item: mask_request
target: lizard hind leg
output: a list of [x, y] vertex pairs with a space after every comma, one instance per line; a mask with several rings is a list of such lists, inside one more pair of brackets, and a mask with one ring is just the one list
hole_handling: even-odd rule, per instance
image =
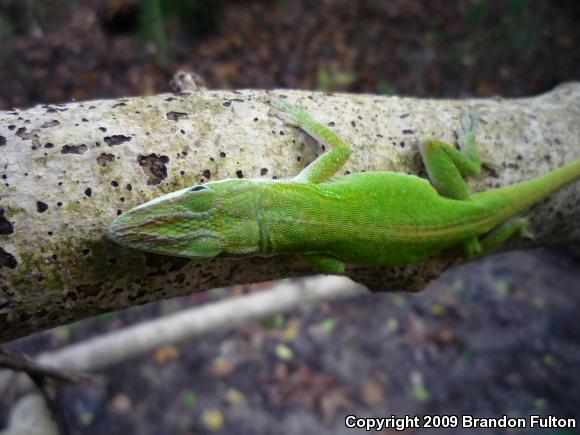
[[482, 254], [482, 247], [479, 240], [475, 237], [465, 241], [461, 243], [460, 247], [463, 252], [464, 256], [468, 259], [474, 259], [478, 257]]
[[461, 200], [466, 200], [470, 198], [470, 193], [468, 185], [464, 180], [465, 177], [477, 174], [481, 171], [482, 162], [476, 147], [475, 136], [475, 130], [477, 126], [477, 116], [473, 108], [468, 115], [463, 113], [461, 117], [461, 130], [458, 136], [464, 150], [458, 151], [453, 146], [436, 139], [428, 139], [420, 145], [420, 152], [430, 180], [433, 186], [444, 197]]
[[475, 238], [467, 240], [460, 245], [467, 259], [473, 259], [491, 252], [516, 234], [528, 239], [534, 239], [534, 235], [528, 231], [528, 227], [529, 223], [528, 219], [521, 217], [517, 217], [509, 220], [501, 224], [485, 235], [480, 239]]
[[482, 253], [488, 252], [494, 249], [509, 239], [516, 234], [522, 237], [533, 240], [535, 236], [528, 230], [529, 220], [523, 217], [515, 217], [501, 224], [486, 235], [482, 237], [481, 241]]

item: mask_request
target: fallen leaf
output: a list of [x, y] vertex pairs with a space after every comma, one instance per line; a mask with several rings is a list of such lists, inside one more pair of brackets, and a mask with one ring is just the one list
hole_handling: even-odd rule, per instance
[[114, 411], [121, 414], [124, 414], [131, 410], [132, 406], [131, 400], [127, 395], [120, 393], [115, 396], [111, 401], [111, 406]]
[[383, 389], [381, 385], [377, 382], [372, 380], [367, 380], [363, 386], [362, 391], [362, 398], [364, 402], [368, 405], [374, 405], [385, 404], [386, 400], [383, 393]]
[[219, 355], [213, 362], [211, 367], [211, 371], [214, 375], [219, 376], [223, 376], [231, 373], [235, 368], [233, 363], [225, 357]]
[[204, 424], [208, 429], [212, 431], [216, 431], [222, 428], [224, 423], [224, 419], [223, 415], [221, 411], [217, 409], [207, 409], [202, 412], [202, 420]]
[[179, 358], [180, 354], [179, 350], [174, 346], [167, 345], [169, 346], [164, 346], [159, 348], [155, 351], [154, 358], [157, 364], [161, 365], [165, 363], [170, 360], [175, 360]]

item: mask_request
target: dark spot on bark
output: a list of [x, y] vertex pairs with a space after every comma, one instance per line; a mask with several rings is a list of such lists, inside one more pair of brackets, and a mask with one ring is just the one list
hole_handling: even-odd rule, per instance
[[8, 235], [14, 233], [14, 229], [12, 224], [4, 217], [4, 209], [0, 209], [0, 235]]
[[0, 136], [0, 146], [5, 146], [7, 142], [6, 138], [4, 136]]
[[117, 216], [121, 215], [122, 214], [122, 210], [117, 210]]
[[243, 178], [244, 176], [242, 170], [237, 170], [236, 172], [236, 176], [239, 178]]
[[406, 129], [407, 130], [403, 130], [402, 133], [406, 135], [414, 134], [415, 132], [414, 130]]
[[49, 149], [54, 147], [54, 144], [50, 143], [46, 143], [44, 146], [44, 148]]
[[56, 126], [60, 124], [61, 123], [57, 120], [53, 120], [45, 122], [41, 126], [41, 128], [48, 128]]
[[76, 291], [80, 294], [87, 296], [97, 296], [100, 292], [102, 283], [98, 283], [94, 284], [85, 284], [79, 285], [76, 289]]
[[27, 135], [26, 134], [27, 130], [26, 127], [20, 127], [15, 134], [21, 138], [25, 138], [23, 137]]
[[205, 178], [209, 180], [211, 177], [211, 173], [209, 169], [205, 169], [202, 174]]
[[268, 169], [266, 168], [261, 168], [260, 173], [263, 176], [267, 174], [268, 173]]
[[57, 201], [57, 206], [60, 207], [62, 207], [63, 203], [59, 201], [58, 203]]
[[166, 113], [166, 116], [168, 120], [177, 121], [181, 119], [185, 119], [188, 118], [188, 114], [183, 112], [182, 112], [171, 111]]
[[127, 184], [126, 188], [128, 191], [132, 191], [132, 186], [131, 184]]
[[129, 141], [133, 138], [123, 135], [113, 135], [111, 136], [105, 136], [104, 141], [110, 146], [116, 146], [128, 141]]
[[406, 118], [410, 116], [409, 114], [404, 114], [399, 117], [402, 119]]
[[104, 127], [99, 127], [99, 129], [101, 132], [105, 132], [108, 130]]
[[256, 117], [252, 120], [255, 122], [259, 121], [258, 120], [258, 118]]
[[121, 102], [116, 104], [115, 104], [111, 107], [113, 108], [122, 107], [120, 106], [125, 106], [127, 105], [123, 102]]
[[130, 295], [127, 297], [128, 301], [130, 301], [132, 302], [145, 296], [146, 294], [147, 293], [145, 289], [139, 289], [135, 295]]
[[328, 123], [328, 126], [333, 127], [335, 126], [335, 122], [332, 121]]
[[46, 317], [46, 316], [48, 313], [48, 311], [43, 309], [35, 313], [35, 317], [37, 318], [41, 318]]
[[37, 201], [36, 206], [38, 214], [39, 213], [43, 213], [48, 209], [48, 205], [45, 203], [41, 201]]
[[87, 188], [84, 192], [84, 193], [87, 197], [91, 197], [92, 195], [92, 190], [91, 188]]
[[231, 101], [226, 101], [222, 103], [224, 105], [222, 106], [229, 107], [231, 106]]
[[402, 140], [399, 145], [400, 145], [401, 148], [404, 148], [405, 146], [405, 144]]
[[90, 253], [90, 249], [86, 248], [82, 250], [82, 254], [84, 255], [88, 255]]
[[5, 267], [9, 268], [14, 270], [17, 266], [17, 264], [18, 264], [16, 259], [13, 255], [6, 251], [1, 247], [0, 248], [0, 268]]
[[119, 185], [120, 184], [116, 181], [115, 180], [111, 181], [111, 186], [114, 187], [118, 187]]
[[[157, 276], [166, 274], [168, 272], [178, 271], [192, 262], [186, 258], [174, 257], [149, 253], [144, 253], [146, 266], [152, 269], [147, 274], [147, 276]], [[134, 281], [138, 284], [141, 282]]]
[[88, 150], [88, 148], [85, 144], [73, 145], [72, 145], [67, 144], [62, 147], [61, 153], [64, 154], [82, 154]]
[[81, 120], [83, 122], [88, 122], [88, 119], [87, 119], [83, 117]]
[[49, 231], [47, 232], [48, 236], [52, 236], [53, 234], [53, 232], [51, 231]]
[[167, 177], [167, 170], [166, 165], [169, 161], [169, 157], [163, 155], [159, 156], [155, 153], [145, 156], [138, 156], [137, 160], [139, 164], [143, 169], [143, 170], [148, 177], [147, 184], [150, 185], [154, 185], [158, 184]]
[[551, 156], [546, 154], [545, 156], [544, 154], [544, 160], [548, 162], [551, 161]]
[[221, 158], [225, 158], [226, 157], [226, 153], [222, 151], [221, 153], [220, 151], [220, 156]]
[[17, 127], [14, 125], [10, 125], [9, 124], [8, 129], [12, 131], [13, 130]]
[[115, 156], [113, 154], [105, 153], [101, 153], [97, 158], [96, 160], [98, 165], [102, 167], [106, 167], [108, 163], [112, 162], [115, 160]]

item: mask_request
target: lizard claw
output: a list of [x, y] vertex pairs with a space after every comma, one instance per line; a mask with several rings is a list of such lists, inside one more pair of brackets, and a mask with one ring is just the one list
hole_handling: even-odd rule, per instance
[[521, 237], [528, 240], [535, 240], [536, 238], [535, 234], [529, 230], [528, 226], [528, 222], [526, 220], [526, 222], [520, 231]]
[[291, 110], [292, 106], [288, 103], [282, 99], [277, 97], [274, 97], [270, 99], [269, 104], [276, 109], [281, 111], [288, 112]]
[[274, 97], [269, 101], [269, 105], [274, 109], [274, 114], [281, 119], [287, 124], [294, 127], [300, 127], [297, 117], [297, 108], [294, 106], [279, 98]]
[[462, 131], [464, 135], [473, 134], [477, 127], [478, 121], [478, 117], [476, 109], [470, 106], [468, 113], [462, 111], [461, 114], [460, 119]]

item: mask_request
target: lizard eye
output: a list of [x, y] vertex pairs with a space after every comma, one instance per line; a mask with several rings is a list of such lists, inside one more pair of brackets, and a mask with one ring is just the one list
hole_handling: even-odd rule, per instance
[[190, 192], [205, 191], [209, 191], [210, 189], [206, 186], [202, 184], [198, 184], [200, 185], [196, 185], [189, 189]]

